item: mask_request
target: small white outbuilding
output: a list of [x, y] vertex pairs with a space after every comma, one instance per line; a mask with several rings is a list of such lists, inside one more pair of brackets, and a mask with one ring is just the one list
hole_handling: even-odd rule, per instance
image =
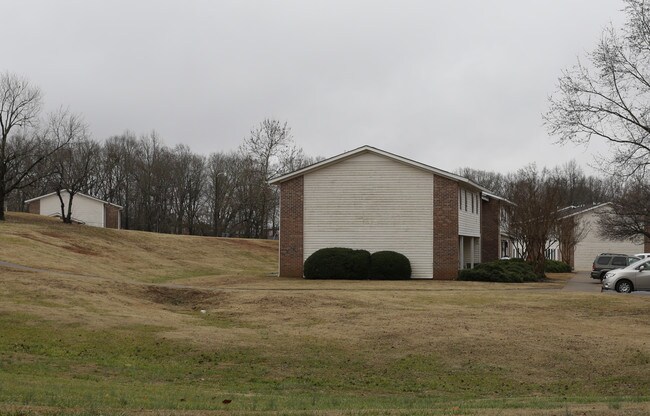
[[578, 207], [572, 207], [564, 218], [572, 217], [576, 219], [579, 227], [582, 232], [582, 238], [575, 246], [572, 259], [559, 259], [568, 261], [576, 271], [588, 271], [592, 269], [593, 262], [597, 255], [605, 252], [632, 255], [639, 253], [644, 252], [645, 246], [650, 246], [650, 242], [645, 244], [643, 238], [620, 241], [612, 240], [601, 235], [599, 225], [599, 215], [611, 209], [611, 203], [609, 202], [590, 206]]
[[[81, 193], [75, 193], [72, 203], [72, 221], [97, 227], [112, 228], [119, 229], [121, 222], [121, 213], [122, 207]], [[47, 194], [24, 201], [28, 206], [28, 212], [35, 214], [50, 216], [61, 217], [61, 201], [56, 192]], [[62, 190], [61, 194], [63, 198], [64, 209], [67, 213], [67, 206], [69, 199], [69, 194], [67, 190]]]

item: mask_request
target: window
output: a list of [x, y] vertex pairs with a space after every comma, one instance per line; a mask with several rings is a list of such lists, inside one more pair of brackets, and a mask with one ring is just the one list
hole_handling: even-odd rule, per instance
[[459, 191], [459, 210], [462, 210], [462, 203], [463, 205], [462, 196], [462, 191], [463, 190]]
[[611, 258], [612, 257], [602, 256], [597, 258], [597, 264], [602, 265], [608, 265]]
[[468, 209], [467, 196], [467, 192], [468, 191], [464, 190], [464, 210], [467, 211]]
[[611, 264], [614, 266], [625, 266], [629, 263], [627, 263], [627, 258], [625, 257], [614, 257]]
[[474, 213], [474, 193], [471, 193], [471, 212]]

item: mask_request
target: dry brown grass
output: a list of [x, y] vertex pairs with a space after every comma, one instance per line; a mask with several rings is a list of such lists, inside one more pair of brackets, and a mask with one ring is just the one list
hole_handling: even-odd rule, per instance
[[254, 277], [272, 274], [277, 271], [277, 242], [272, 241], [181, 236], [122, 230], [111, 230], [73, 224], [64, 224], [53, 218], [22, 213], [8, 213], [6, 222], [0, 223], [0, 259], [36, 268], [94, 276], [133, 279], [144, 281], [163, 281], [188, 280], [209, 276], [211, 281], [218, 277], [226, 280], [232, 277]]
[[[457, 406], [452, 406], [445, 409], [432, 409], [428, 411], [418, 411], [417, 415], [487, 416], [519, 416], [523, 415], [530, 416], [647, 416], [650, 412], [650, 403], [638, 403], [626, 404], [619, 408], [614, 408], [610, 405], [598, 403], [590, 404], [575, 405], [561, 409], [462, 409]], [[342, 410], [318, 410], [306, 412], [300, 410], [292, 411], [286, 410], [261, 412], [257, 411], [249, 412], [241, 412], [229, 410], [151, 410], [140, 409], [120, 412], [122, 416], [207, 416], [244, 415], [295, 416], [341, 416], [354, 415], [358, 416], [373, 415], [381, 415], [385, 416], [409, 414], [407, 410], [383, 411], [379, 413], [375, 410], [353, 412]], [[0, 411], [4, 410], [4, 413], [26, 416], [49, 416], [58, 414], [59, 409], [52, 407], [9, 406], [0, 404]], [[65, 414], [71, 416], [88, 414], [82, 408], [76, 411], [70, 410]]]
[[[105, 330], [142, 325], [158, 327], [157, 338], [182, 342], [199, 351], [247, 350], [264, 363], [264, 381], [281, 384], [305, 377], [327, 383], [320, 390], [381, 397], [401, 391], [470, 400], [512, 399], [535, 401], [566, 396], [589, 404], [572, 404], [572, 414], [606, 415], [641, 415], [648, 410], [647, 395], [650, 388], [650, 297], [565, 292], [558, 290], [572, 274], [556, 275], [547, 283], [510, 284], [426, 281], [316, 281], [270, 277], [276, 265], [276, 243], [191, 237], [73, 227], [23, 214], [11, 214], [7, 223], [0, 225], [0, 260], [58, 271], [43, 273], [0, 268], [0, 314], [29, 314], [50, 323]], [[524, 414], [521, 409], [451, 411], [443, 414]], [[622, 407], [613, 408], [598, 401], [605, 398], [626, 398]], [[525, 414], [540, 415], [565, 414], [532, 407]], [[631, 403], [628, 398], [641, 398], [642, 403]], [[185, 273], [186, 267], [198, 274]]]

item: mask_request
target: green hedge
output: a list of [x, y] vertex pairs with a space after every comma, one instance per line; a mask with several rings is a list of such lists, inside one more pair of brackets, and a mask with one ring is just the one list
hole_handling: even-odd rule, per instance
[[545, 263], [545, 272], [552, 273], [567, 273], [571, 272], [571, 266], [563, 262], [554, 260], [546, 260]]
[[479, 264], [473, 269], [462, 270], [459, 275], [459, 280], [466, 281], [501, 282], [517, 283], [537, 281], [538, 279], [529, 263], [523, 261], [511, 260], [499, 260], [491, 262]]
[[310, 279], [367, 279], [370, 268], [370, 253], [365, 250], [355, 250], [347, 248], [335, 247], [321, 249], [313, 253], [304, 263], [304, 277]]
[[304, 276], [308, 279], [376, 279], [380, 280], [399, 279], [409, 279], [411, 275], [411, 269], [410, 262], [406, 256], [393, 251], [383, 251], [377, 252], [372, 255], [366, 250], [356, 250], [348, 248], [335, 247], [321, 249], [313, 253], [304, 263]]
[[384, 280], [403, 280], [411, 278], [411, 267], [410, 262], [407, 257], [400, 253], [393, 251], [380, 251], [372, 254], [370, 261], [371, 264], [369, 278], [371, 279]]

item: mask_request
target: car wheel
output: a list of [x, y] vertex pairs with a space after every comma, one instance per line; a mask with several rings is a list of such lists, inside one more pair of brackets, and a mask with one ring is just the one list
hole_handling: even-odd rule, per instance
[[631, 282], [627, 280], [622, 280], [618, 282], [617, 281], [616, 288], [615, 286], [617, 292], [622, 293], [630, 293], [633, 291], [633, 287]]

